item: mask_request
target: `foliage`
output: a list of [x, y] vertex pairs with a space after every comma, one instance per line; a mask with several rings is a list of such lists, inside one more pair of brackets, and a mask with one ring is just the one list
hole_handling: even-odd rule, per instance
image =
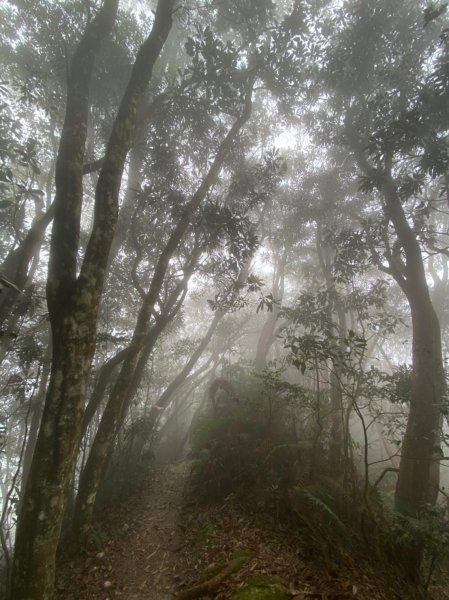
[[301, 452], [311, 445], [296, 438], [291, 408], [303, 398], [300, 389], [293, 386], [285, 386], [284, 390], [274, 390], [273, 384], [278, 378], [273, 374], [268, 385], [252, 379], [232, 385], [233, 393], [227, 388], [220, 391], [217, 401], [198, 418], [193, 427], [191, 435], [191, 453], [194, 460], [193, 475], [198, 487], [198, 492], [207, 497], [222, 497], [232, 492], [253, 489], [262, 490], [271, 503], [279, 492], [283, 495], [287, 487], [293, 483], [299, 465]]
[[429, 586], [432, 578], [438, 570], [444, 569], [446, 563], [449, 558], [448, 544], [449, 540], [449, 525], [446, 507], [424, 505], [418, 518], [395, 512], [386, 512], [378, 524], [379, 530], [384, 532], [384, 545], [386, 554], [392, 557], [400, 564], [410, 547], [419, 548], [423, 555], [423, 567], [425, 588]]
[[[103, 500], [132, 487], [149, 468], [152, 426], [145, 408], [161, 394], [196, 347], [207, 311], [228, 312], [225, 330], [238, 329], [244, 342], [224, 344], [218, 339], [209, 355], [198, 360], [199, 379], [190, 379], [191, 404], [198, 407], [207, 377], [238, 363], [214, 402], [196, 419], [191, 438], [195, 482], [206, 497], [253, 489], [277, 512], [289, 504], [293, 490], [302, 514], [325, 535], [342, 535], [347, 524], [344, 502], [358, 514], [364, 498], [354, 466], [364, 452], [368, 490], [368, 441], [356, 444], [352, 437], [356, 426], [371, 434], [377, 424], [399, 449], [416, 375], [412, 364], [410, 310], [396, 283], [414, 284], [405, 249], [384, 198], [386, 186], [394, 190], [422, 261], [429, 290], [447, 340], [449, 149], [449, 33], [446, 2], [386, 0], [305, 1], [217, 0], [211, 3], [191, 2], [175, 11], [176, 26], [155, 68], [153, 81], [139, 111], [138, 131], [128, 165], [128, 188], [121, 190], [120, 230], [102, 301], [89, 392], [102, 365], [131, 343], [136, 317], [164, 249], [198, 189], [233, 121], [241, 114], [250, 82], [255, 81], [251, 119], [232, 142], [227, 156], [174, 253], [167, 258], [166, 277], [149, 312], [150, 327], [161, 324], [171, 306], [173, 319], [151, 352], [125, 427], [119, 435], [102, 490]], [[0, 86], [0, 252], [2, 261], [15, 256], [31, 228], [48, 209], [55, 195], [54, 169], [65, 103], [68, 63], [84, 28], [102, 2], [22, 2], [3, 3], [0, 18], [2, 80]], [[30, 260], [26, 285], [19, 285], [2, 263], [0, 270], [0, 298], [15, 291], [15, 303], [0, 331], [1, 392], [0, 453], [6, 468], [1, 483], [5, 490], [16, 468], [20, 470], [20, 446], [27, 437], [35, 390], [48, 384], [43, 374], [48, 334], [45, 284], [50, 235], [44, 230]], [[114, 33], [98, 53], [91, 87], [86, 162], [101, 157], [138, 47], [153, 17], [141, 3], [124, 3]], [[446, 540], [445, 522], [423, 511], [420, 520], [392, 517], [394, 545], [422, 544], [428, 557], [443, 553], [437, 539]], [[273, 324], [271, 355], [279, 359], [259, 377], [248, 375], [261, 322]], [[92, 227], [95, 173], [84, 175], [80, 243], [75, 260], [80, 267]], [[343, 473], [331, 467], [333, 442], [346, 446]], [[331, 473], [344, 492], [321, 480]], [[187, 407], [180, 420], [188, 427], [193, 408]], [[86, 452], [92, 440], [88, 435], [82, 446]]]
[[305, 520], [315, 535], [319, 535], [325, 538], [330, 535], [337, 540], [339, 545], [346, 546], [350, 545], [350, 525], [344, 523], [338, 512], [343, 512], [338, 505], [338, 501], [333, 497], [329, 488], [324, 483], [319, 484], [313, 484], [306, 486], [296, 486], [290, 491], [289, 496], [293, 511], [299, 516], [302, 521]]

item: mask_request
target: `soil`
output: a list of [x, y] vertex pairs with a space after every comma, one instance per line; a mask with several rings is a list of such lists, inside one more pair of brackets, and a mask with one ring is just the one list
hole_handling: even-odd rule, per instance
[[389, 581], [373, 563], [338, 552], [333, 557], [332, 548], [325, 551], [312, 547], [297, 531], [251, 506], [251, 502], [244, 504], [231, 495], [222, 502], [202, 505], [193, 500], [194, 496], [185, 492], [189, 489], [189, 463], [185, 462], [156, 468], [152, 478], [122, 504], [108, 510], [101, 520], [96, 547], [76, 559], [61, 557], [58, 570], [57, 600], [107, 600], [117, 598], [125, 600], [175, 600], [179, 592], [189, 588], [224, 568], [238, 552], [246, 552], [249, 558], [239, 570], [229, 575], [220, 586], [202, 600], [228, 600], [252, 582], [261, 587], [260, 578], [276, 578], [289, 598], [300, 600], [341, 600], [351, 598], [361, 600], [406, 600], [413, 597], [399, 582]]
[[188, 473], [188, 464], [182, 463], [158, 468], [140, 490], [119, 506], [111, 508], [101, 519], [101, 533], [98, 537], [98, 546], [86, 556], [73, 559], [63, 556], [58, 570], [57, 591], [57, 600], [106, 600], [110, 598], [122, 598], [126, 600], [171, 600], [176, 575], [175, 568], [181, 544], [179, 523], [184, 487]]

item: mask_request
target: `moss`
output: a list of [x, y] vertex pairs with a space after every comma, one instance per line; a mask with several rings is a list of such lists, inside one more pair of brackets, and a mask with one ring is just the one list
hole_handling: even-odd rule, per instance
[[287, 590], [280, 579], [276, 577], [262, 576], [255, 577], [248, 581], [245, 587], [234, 595], [231, 600], [288, 600]]
[[237, 550], [232, 554], [231, 559], [242, 558], [247, 558], [247, 559], [251, 557], [251, 552], [250, 550], [245, 548], [242, 548]]
[[281, 578], [277, 576], [261, 575], [257, 575], [246, 581], [248, 586], [263, 587], [276, 586], [280, 587], [285, 586]]

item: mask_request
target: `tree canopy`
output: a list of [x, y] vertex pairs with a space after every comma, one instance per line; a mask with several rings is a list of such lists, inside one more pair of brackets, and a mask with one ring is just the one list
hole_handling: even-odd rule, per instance
[[[0, 416], [2, 584], [12, 600], [53, 600], [58, 549], [76, 555], [92, 548], [100, 509], [137, 486], [155, 463], [192, 458], [192, 484], [214, 501], [252, 486], [280, 512], [310, 526], [309, 508], [355, 536], [386, 559], [393, 554], [398, 573], [421, 593], [436, 593], [447, 572], [447, 389], [449, 258], [449, 25], [446, 3], [421, 0], [265, 0], [43, 1], [18, 0], [0, 3], [0, 221], [0, 369], [2, 374]], [[326, 494], [338, 484], [340, 506], [328, 502]], [[358, 524], [350, 524], [343, 497], [353, 509]]]

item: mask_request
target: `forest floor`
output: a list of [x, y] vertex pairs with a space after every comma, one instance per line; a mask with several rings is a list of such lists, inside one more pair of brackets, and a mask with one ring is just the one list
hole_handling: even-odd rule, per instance
[[57, 600], [106, 600], [116, 598], [127, 600], [175, 600], [181, 591], [192, 587], [198, 582], [212, 577], [217, 565], [227, 565], [239, 551], [247, 557], [240, 569], [232, 573], [213, 591], [197, 598], [220, 600], [228, 600], [251, 579], [269, 577], [281, 581], [285, 595], [293, 600], [340, 600], [352, 598], [357, 600], [406, 600], [414, 596], [365, 557], [338, 554], [338, 558], [333, 557], [332, 549], [314, 548], [288, 527], [280, 524], [278, 520], [239, 502], [232, 495], [223, 502], [204, 506], [192, 501], [192, 495], [187, 493], [190, 468], [187, 461], [157, 468], [150, 481], [124, 503], [108, 510], [102, 520], [97, 549], [75, 559], [62, 557], [58, 568]]

